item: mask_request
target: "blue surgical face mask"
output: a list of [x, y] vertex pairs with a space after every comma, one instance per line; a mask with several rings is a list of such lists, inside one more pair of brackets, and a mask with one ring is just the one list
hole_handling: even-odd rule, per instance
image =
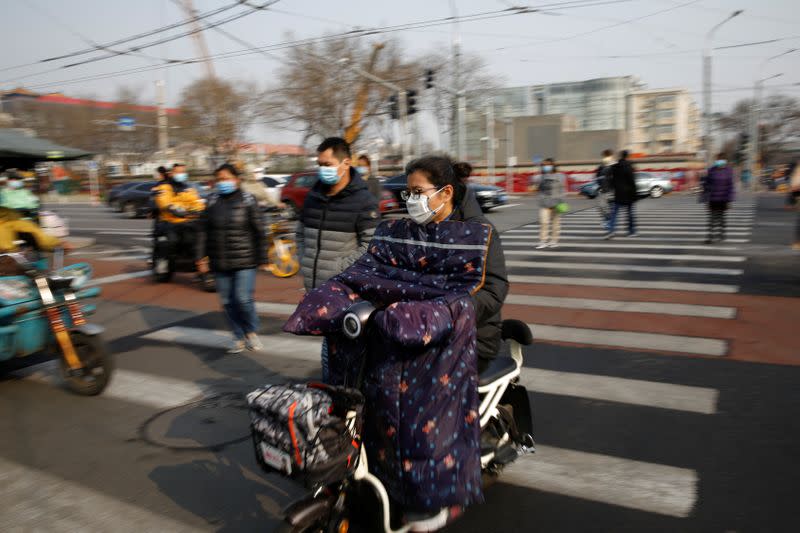
[[9, 180], [8, 183], [8, 187], [11, 189], [21, 189], [24, 185], [22, 181], [20, 180]]
[[181, 183], [185, 182], [188, 178], [188, 174], [186, 173], [177, 173], [173, 175], [173, 179], [177, 182]]
[[225, 195], [233, 193], [237, 190], [237, 184], [232, 181], [220, 181], [216, 183], [216, 189], [219, 194]]
[[551, 173], [553, 170], [553, 166], [551, 165], [543, 165], [542, 169], [544, 173]]
[[327, 166], [319, 166], [318, 173], [319, 179], [323, 184], [332, 186], [338, 183], [341, 178], [338, 174], [337, 169], [339, 167]]
[[715, 166], [720, 167], [722, 167], [726, 165], [727, 163], [728, 162], [724, 159], [719, 159], [715, 161]]

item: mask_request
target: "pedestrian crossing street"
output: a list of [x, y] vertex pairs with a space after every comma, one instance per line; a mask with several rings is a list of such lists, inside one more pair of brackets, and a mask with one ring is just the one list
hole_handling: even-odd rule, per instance
[[[695, 469], [550, 445], [547, 427], [541, 427], [537, 453], [521, 458], [502, 473], [500, 482], [539, 491], [677, 518], [688, 518], [697, 502], [699, 477]], [[526, 364], [521, 375], [521, 383], [532, 393], [535, 418], [537, 403], [544, 398], [581, 401], [586, 414], [628, 406], [647, 410], [653, 413], [669, 412], [699, 418], [716, 416], [718, 409], [719, 391], [715, 388], [557, 370], [536, 367], [536, 351], [544, 349], [541, 345], [526, 349]], [[118, 368], [109, 387], [96, 401], [132, 403], [157, 412], [219, 394], [218, 387], [164, 375]], [[257, 360], [268, 373], [277, 372], [271, 379], [279, 381], [286, 378], [307, 379], [318, 375], [321, 339], [277, 333], [260, 336], [265, 348], [264, 353], [229, 356], [226, 363], [234, 366], [244, 358]], [[83, 527], [97, 526], [101, 530], [101, 517], [93, 519], [86, 506], [102, 506], [110, 516], [132, 516], [152, 530], [177, 530], [173, 520], [92, 491], [60, 480], [60, 504], [68, 506], [84, 520]], [[180, 349], [195, 353], [219, 353], [230, 344], [230, 334], [226, 331], [176, 325], [155, 330], [140, 337], [155, 350], [160, 346]], [[17, 372], [24, 379], [55, 386], [59, 380], [55, 363], [48, 362]], [[53, 483], [48, 474], [17, 464], [1, 464], [26, 479], [26, 484]], [[239, 386], [244, 393], [263, 383], [260, 376], [242, 376], [249, 383]], [[273, 314], [282, 309], [273, 305], [261, 305], [258, 311]], [[663, 427], [664, 439], [675, 428]], [[0, 485], [0, 498], [9, 489]], [[226, 392], [231, 392], [231, 385], [222, 385]], [[244, 465], [256, 472], [255, 465]], [[115, 407], [104, 408], [109, 414]]]

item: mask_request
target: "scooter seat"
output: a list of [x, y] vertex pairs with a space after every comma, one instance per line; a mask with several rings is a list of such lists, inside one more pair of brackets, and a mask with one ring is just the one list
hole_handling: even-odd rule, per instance
[[47, 278], [48, 283], [49, 287], [52, 291], [58, 291], [68, 289], [71, 285], [75, 278], [74, 276], [52, 276]]
[[479, 387], [483, 387], [492, 383], [513, 372], [516, 368], [516, 362], [510, 357], [497, 357], [492, 360], [486, 370], [479, 375]]

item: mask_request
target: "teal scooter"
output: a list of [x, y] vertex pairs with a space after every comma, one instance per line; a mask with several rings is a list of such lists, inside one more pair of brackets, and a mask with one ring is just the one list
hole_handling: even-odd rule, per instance
[[86, 316], [94, 313], [96, 306], [83, 301], [100, 295], [100, 287], [88, 287], [92, 274], [91, 266], [86, 263], [78, 263], [63, 267], [63, 249], [55, 252], [54, 267], [50, 269], [45, 259], [32, 260], [22, 253], [0, 254], [0, 366], [10, 364], [12, 360], [43, 353], [58, 353], [62, 378], [69, 389], [81, 395], [96, 395], [102, 392], [109, 383], [113, 369], [112, 359], [102, 338], [104, 327], [87, 322]]

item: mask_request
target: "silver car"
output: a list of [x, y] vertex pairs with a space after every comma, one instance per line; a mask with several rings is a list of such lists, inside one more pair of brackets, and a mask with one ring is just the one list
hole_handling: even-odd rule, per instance
[[635, 172], [635, 179], [638, 196], [649, 196], [653, 198], [659, 198], [665, 194], [673, 191], [674, 187], [669, 178], [661, 177], [645, 172]]

